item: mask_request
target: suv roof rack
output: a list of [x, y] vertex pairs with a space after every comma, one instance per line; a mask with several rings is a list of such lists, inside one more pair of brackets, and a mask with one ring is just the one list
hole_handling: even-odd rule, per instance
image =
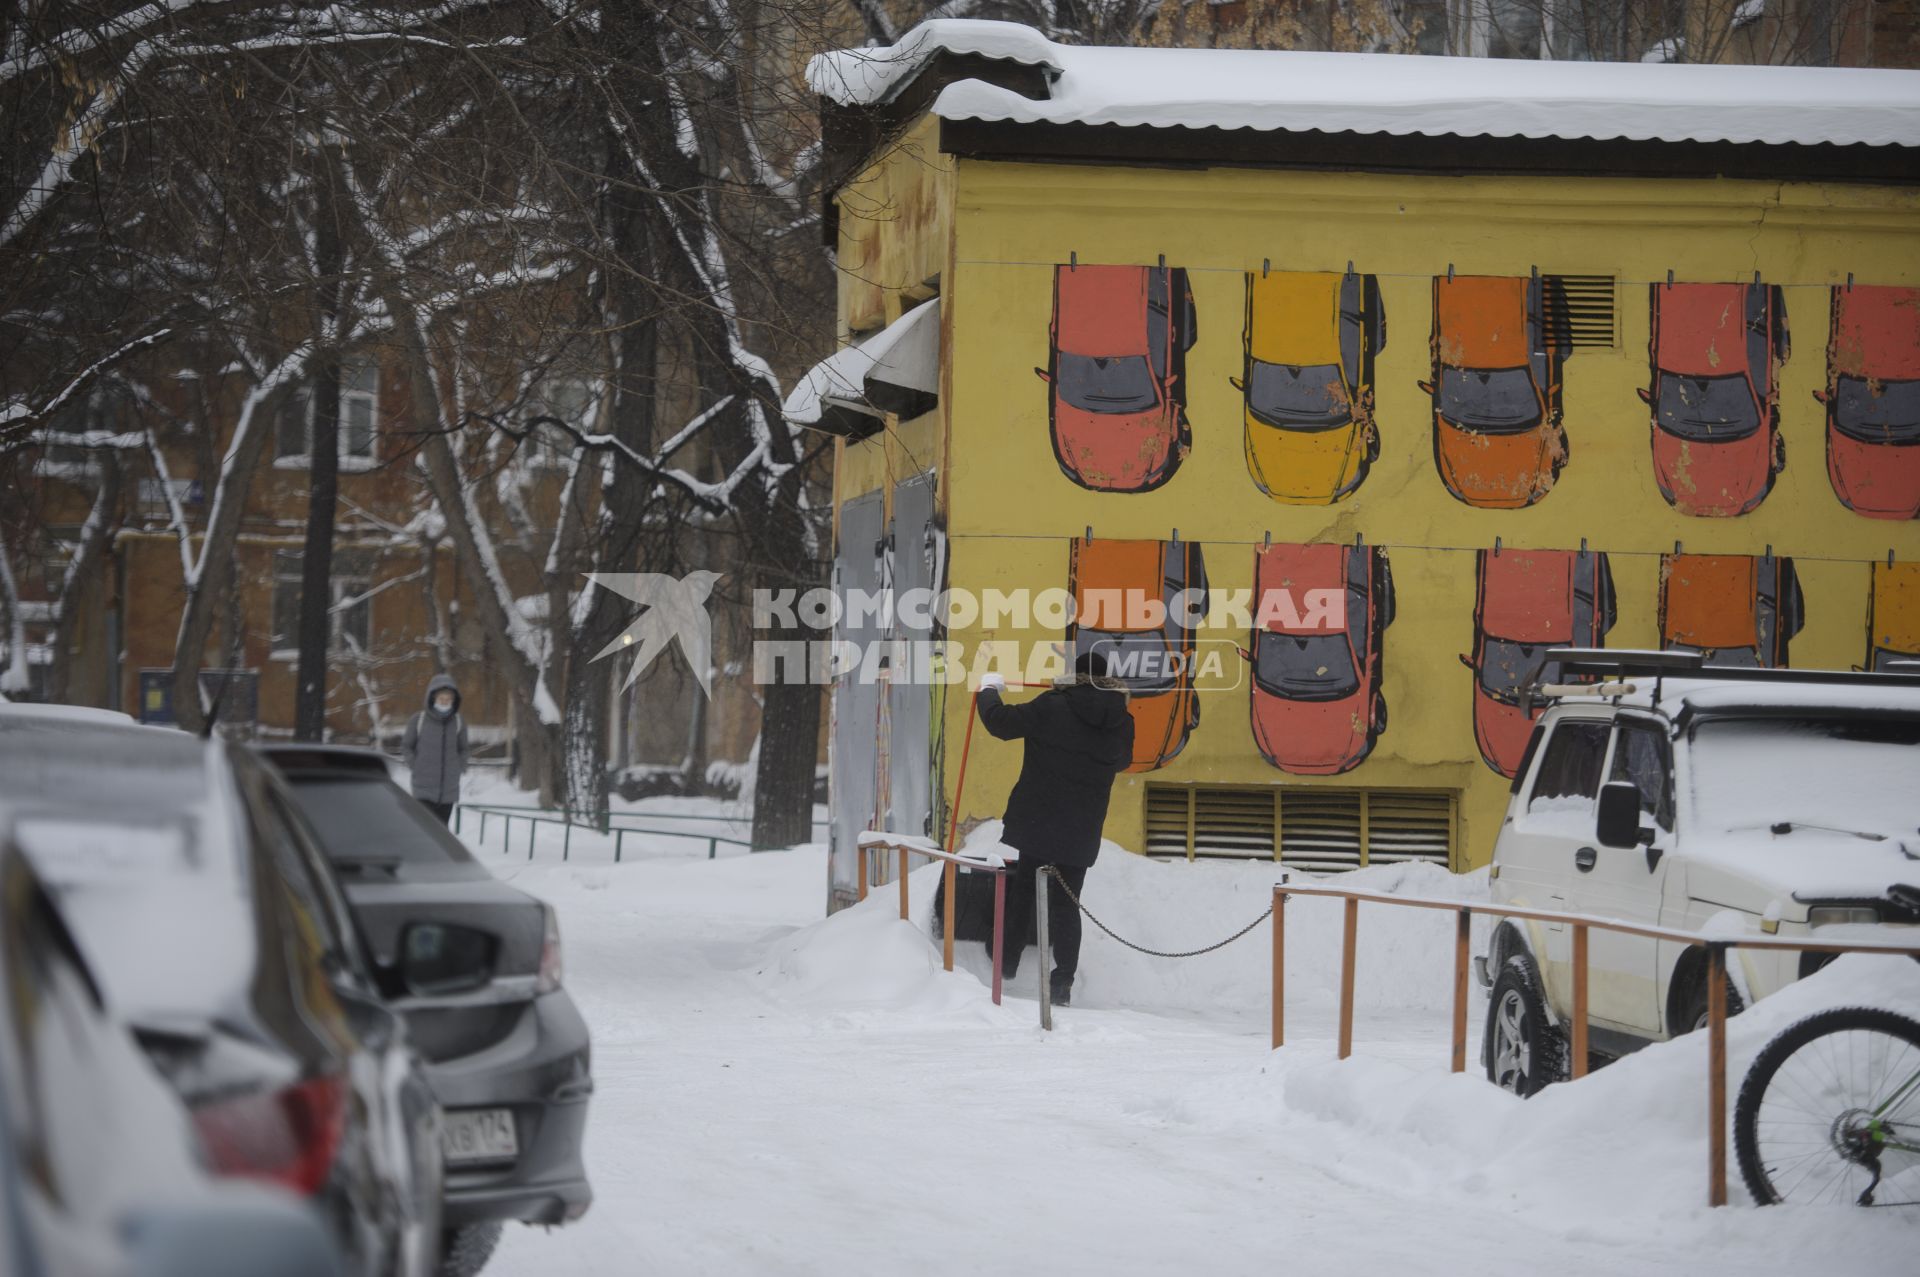
[[1538, 695], [1542, 674], [1551, 665], [1558, 665], [1558, 676], [1589, 675], [1615, 680], [1636, 677], [1654, 677], [1653, 701], [1659, 703], [1662, 679], [1670, 677], [1730, 682], [1887, 687], [1894, 686], [1920, 687], [1920, 661], [1895, 661], [1900, 668], [1877, 671], [1856, 671], [1709, 666], [1700, 652], [1686, 651], [1561, 647], [1548, 649], [1541, 664], [1526, 681], [1526, 690]]

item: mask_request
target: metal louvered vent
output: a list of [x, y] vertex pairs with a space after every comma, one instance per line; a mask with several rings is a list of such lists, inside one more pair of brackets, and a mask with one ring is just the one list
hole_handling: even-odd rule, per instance
[[1549, 291], [1545, 329], [1548, 343], [1572, 349], [1613, 347], [1617, 344], [1615, 279], [1607, 275], [1549, 275], [1545, 277]]
[[1423, 861], [1449, 867], [1451, 863], [1458, 797], [1450, 790], [1364, 790], [1311, 785], [1229, 787], [1149, 785], [1147, 789], [1146, 814], [1147, 855], [1193, 859], [1199, 857], [1274, 859], [1307, 871], [1327, 872], [1357, 868], [1368, 864]]

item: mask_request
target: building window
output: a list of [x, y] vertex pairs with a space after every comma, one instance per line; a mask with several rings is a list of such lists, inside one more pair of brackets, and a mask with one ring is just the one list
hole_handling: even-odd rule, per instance
[[1269, 786], [1198, 786], [1148, 785], [1146, 807], [1147, 854], [1158, 857], [1271, 859], [1306, 870], [1321, 872], [1359, 868], [1370, 864], [1422, 861], [1448, 867], [1453, 863], [1457, 821], [1456, 790], [1369, 789], [1285, 784]]
[[[364, 655], [371, 647], [372, 557], [364, 550], [336, 547], [332, 556], [330, 651]], [[276, 655], [297, 652], [302, 589], [303, 553], [298, 550], [275, 550], [271, 606], [271, 645]]]
[[576, 450], [576, 442], [570, 434], [548, 422], [534, 423], [540, 418], [552, 418], [584, 433], [598, 430], [600, 401], [597, 387], [589, 381], [570, 377], [548, 377], [528, 399], [523, 419], [530, 423], [526, 444], [527, 458], [534, 466], [560, 469]]
[[[348, 360], [341, 365], [339, 456], [344, 469], [366, 468], [374, 460], [378, 405], [378, 365], [369, 360]], [[284, 398], [276, 420], [276, 457], [280, 461], [298, 465], [310, 459], [314, 411], [313, 387], [305, 384]]]

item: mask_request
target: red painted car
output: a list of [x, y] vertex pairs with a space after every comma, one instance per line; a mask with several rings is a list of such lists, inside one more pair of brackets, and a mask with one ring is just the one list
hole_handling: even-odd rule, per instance
[[1477, 556], [1477, 591], [1473, 653], [1460, 659], [1474, 672], [1473, 715], [1476, 740], [1484, 761], [1499, 775], [1514, 777], [1534, 723], [1545, 705], [1524, 713], [1519, 704], [1521, 683], [1541, 665], [1547, 649], [1558, 646], [1601, 647], [1617, 616], [1614, 590], [1607, 554], [1595, 551], [1480, 550]]
[[1050, 433], [1056, 460], [1070, 480], [1096, 491], [1145, 492], [1167, 483], [1191, 448], [1191, 432], [1186, 413], [1185, 355], [1197, 336], [1195, 307], [1185, 271], [1178, 268], [1099, 265], [1056, 266], [1048, 366], [1034, 371], [1048, 384]]
[[1276, 544], [1256, 550], [1252, 648], [1251, 726], [1260, 753], [1275, 767], [1294, 774], [1329, 775], [1350, 771], [1369, 755], [1379, 734], [1386, 728], [1387, 709], [1382, 687], [1384, 630], [1394, 617], [1394, 593], [1386, 554], [1382, 549], [1348, 545]]
[[1637, 392], [1653, 409], [1651, 436], [1656, 479], [1663, 497], [1684, 515], [1735, 516], [1753, 510], [1765, 499], [1786, 459], [1778, 425], [1778, 367], [1790, 354], [1783, 290], [1756, 282], [1750, 284], [1679, 283], [1651, 285], [1650, 387]]
[[1920, 289], [1882, 286], [1834, 286], [1826, 388], [1814, 396], [1826, 406], [1828, 471], [1833, 490], [1846, 507], [1868, 517], [1904, 520], [1920, 517]]

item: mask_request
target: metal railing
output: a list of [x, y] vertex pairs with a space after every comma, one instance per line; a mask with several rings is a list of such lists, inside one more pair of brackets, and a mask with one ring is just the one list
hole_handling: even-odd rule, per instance
[[1344, 909], [1338, 1025], [1338, 1057], [1345, 1060], [1351, 1053], [1359, 903], [1452, 911], [1456, 914], [1451, 1071], [1465, 1071], [1471, 918], [1476, 914], [1563, 924], [1572, 928], [1572, 995], [1570, 1049], [1572, 1077], [1579, 1078], [1587, 1073], [1588, 1029], [1588, 931], [1593, 929], [1669, 941], [1706, 950], [1708, 1061], [1709, 1205], [1726, 1205], [1727, 1066], [1726, 1061], [1726, 952], [1733, 948], [1834, 953], [1868, 953], [1920, 957], [1920, 942], [1905, 945], [1870, 942], [1837, 942], [1764, 935], [1712, 935], [1572, 913], [1477, 902], [1417, 898], [1329, 887], [1299, 886], [1284, 882], [1274, 885], [1272, 976], [1272, 1047], [1284, 1046], [1284, 905], [1292, 895], [1343, 899]]
[[1002, 959], [1004, 947], [1006, 880], [1012, 868], [1002, 857], [979, 858], [948, 851], [925, 839], [867, 831], [857, 841], [858, 899], [863, 902], [869, 894], [870, 853], [881, 852], [896, 854], [900, 920], [909, 922], [909, 856], [918, 855], [942, 862], [945, 906], [943, 921], [943, 968], [950, 973], [954, 967], [957, 877], [959, 868], [994, 875], [994, 913], [990, 949], [992, 1002], [1001, 1005], [1003, 988]]
[[[455, 807], [453, 832], [460, 833], [465, 812], [479, 816], [478, 843], [484, 847], [490, 820], [502, 823], [502, 853], [511, 852], [514, 820], [527, 821], [527, 858], [533, 859], [540, 826], [557, 825], [563, 828], [562, 859], [569, 859], [573, 829], [614, 838], [616, 864], [623, 859], [625, 836], [676, 837], [706, 842], [708, 860], [716, 859], [718, 844], [751, 849], [750, 840], [728, 834], [660, 827], [658, 822], [671, 821], [719, 823], [738, 826], [739, 822], [728, 817], [696, 814], [610, 812], [608, 829], [572, 821], [564, 810], [496, 803], [466, 803]], [[647, 821], [655, 823], [633, 825], [613, 823], [624, 821]]]

